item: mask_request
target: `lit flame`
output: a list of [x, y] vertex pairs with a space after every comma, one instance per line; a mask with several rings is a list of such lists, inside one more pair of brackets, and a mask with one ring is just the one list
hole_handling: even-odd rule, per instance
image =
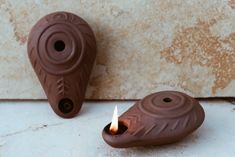
[[109, 129], [112, 134], [113, 134], [117, 133], [118, 129], [118, 110], [116, 105], [113, 113], [112, 122]]

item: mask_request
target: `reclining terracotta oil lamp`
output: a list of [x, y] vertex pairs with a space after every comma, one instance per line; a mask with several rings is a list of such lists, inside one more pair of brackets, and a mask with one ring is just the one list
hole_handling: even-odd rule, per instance
[[137, 102], [117, 119], [116, 108], [113, 117], [112, 123], [104, 127], [102, 134], [104, 141], [113, 147], [120, 148], [154, 145], [161, 145], [173, 143], [179, 141], [200, 127], [204, 120], [205, 115], [202, 107], [197, 100], [183, 93], [178, 92], [174, 91], [164, 91], [149, 95]]
[[96, 55], [96, 43], [94, 34], [88, 23], [78, 16], [74, 14], [66, 12], [56, 12], [45, 16], [38, 21], [33, 27], [28, 38], [28, 55], [34, 70], [44, 90], [50, 104], [55, 113], [64, 118], [70, 118], [75, 116], [80, 110], [85, 97], [85, 93], [89, 78], [94, 62]]

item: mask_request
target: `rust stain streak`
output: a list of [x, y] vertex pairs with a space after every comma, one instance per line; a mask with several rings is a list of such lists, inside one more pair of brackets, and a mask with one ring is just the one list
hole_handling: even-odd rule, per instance
[[230, 0], [228, 3], [231, 8], [234, 9], [235, 9], [235, 0]]
[[235, 67], [234, 69], [235, 57], [234, 53], [235, 51], [235, 32], [231, 34], [224, 39], [219, 38], [221, 37], [214, 36], [209, 28], [218, 22], [214, 19], [207, 22], [203, 21], [199, 21], [195, 26], [187, 28], [182, 29], [175, 33], [173, 41], [171, 46], [161, 51], [161, 56], [167, 60], [165, 61], [176, 64], [195, 65], [199, 65], [203, 67], [212, 69], [212, 72], [215, 78], [211, 91], [215, 95], [218, 89], [223, 89], [227, 87], [231, 81], [235, 79]]

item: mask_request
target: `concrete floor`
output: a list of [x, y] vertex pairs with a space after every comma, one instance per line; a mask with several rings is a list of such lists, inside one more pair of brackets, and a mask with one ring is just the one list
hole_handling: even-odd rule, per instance
[[122, 149], [116, 149], [111, 147], [104, 142], [101, 135], [102, 130], [105, 125], [111, 121], [114, 106], [118, 104], [119, 115], [133, 105], [134, 101], [114, 102], [86, 102], [83, 106], [82, 110], [76, 118], [70, 119], [62, 119], [54, 114], [46, 101], [25, 101], [21, 102], [15, 101], [6, 101], [0, 102], [0, 157], [49, 157], [53, 156], [66, 157], [114, 157], [118, 156], [127, 157], [134, 157], [138, 156], [143, 157], [149, 157], [154, 156], [163, 157], [180, 156], [191, 157], [195, 156], [206, 157], [210, 156], [217, 157], [227, 157], [234, 156], [235, 152], [235, 105], [223, 100], [215, 100], [211, 101], [201, 101], [206, 113], [206, 117], [202, 126], [195, 132], [179, 143], [158, 147], [157, 146]]

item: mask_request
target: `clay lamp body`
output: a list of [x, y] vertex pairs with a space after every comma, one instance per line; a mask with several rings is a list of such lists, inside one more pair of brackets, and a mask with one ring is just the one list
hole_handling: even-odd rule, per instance
[[182, 139], [194, 131], [203, 123], [205, 114], [203, 109], [197, 100], [183, 93], [172, 91], [164, 91], [149, 95], [137, 102], [134, 106], [129, 109], [119, 117], [118, 124], [118, 130], [114, 133], [110, 131], [110, 123], [105, 127], [102, 133], [103, 138], [107, 143], [113, 147], [121, 148], [138, 146], [157, 145], [161, 145], [173, 143], [178, 141]]
[[41, 19], [33, 26], [28, 39], [28, 55], [35, 72], [44, 90], [50, 104], [55, 113], [64, 118], [70, 118], [75, 116], [79, 111], [82, 105], [85, 95], [85, 93], [89, 78], [94, 62], [96, 55], [96, 43], [94, 34], [88, 24], [81, 18], [71, 13], [65, 12], [56, 12], [46, 16]]

